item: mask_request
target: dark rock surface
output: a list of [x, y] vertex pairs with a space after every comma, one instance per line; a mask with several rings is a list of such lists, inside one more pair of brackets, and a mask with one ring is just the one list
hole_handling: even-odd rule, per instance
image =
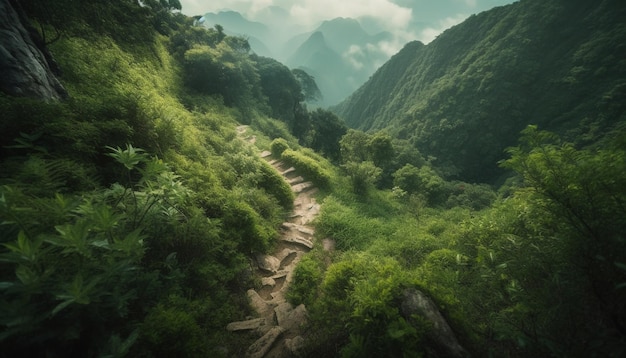
[[32, 30], [20, 7], [18, 2], [7, 0], [0, 0], [0, 91], [13, 96], [34, 98], [46, 100], [57, 100], [67, 97], [67, 93], [52, 71], [50, 64], [44, 53], [47, 51], [43, 45], [37, 46], [41, 42], [36, 31]]
[[401, 305], [401, 311], [403, 316], [410, 321], [412, 315], [419, 315], [427, 319], [432, 325], [432, 329], [427, 336], [433, 345], [431, 355], [435, 357], [447, 357], [456, 358], [469, 357], [469, 353], [460, 345], [453, 331], [432, 300], [419, 290], [415, 289], [406, 289], [403, 293], [403, 299]]

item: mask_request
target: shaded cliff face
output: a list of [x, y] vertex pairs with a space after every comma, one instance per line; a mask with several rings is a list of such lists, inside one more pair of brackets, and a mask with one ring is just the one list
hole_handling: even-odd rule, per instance
[[19, 4], [8, 0], [0, 0], [0, 91], [13, 96], [37, 98], [48, 100], [56, 100], [66, 97], [67, 93], [53, 73], [46, 57], [34, 39], [35, 34], [27, 30], [28, 24], [25, 17], [20, 11]]

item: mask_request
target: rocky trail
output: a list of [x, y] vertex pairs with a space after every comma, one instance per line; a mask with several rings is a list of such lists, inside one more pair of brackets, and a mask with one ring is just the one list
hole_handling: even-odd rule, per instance
[[[268, 161], [284, 178], [290, 185], [295, 194], [294, 208], [287, 221], [282, 224], [279, 243], [271, 255], [255, 254], [256, 266], [255, 274], [261, 279], [262, 288], [247, 290], [249, 301], [257, 316], [244, 321], [232, 322], [225, 328], [233, 333], [244, 331], [260, 336], [246, 351], [246, 357], [255, 358], [274, 357], [294, 357], [305, 342], [301, 335], [301, 328], [307, 321], [308, 314], [305, 305], [294, 307], [286, 301], [285, 295], [292, 281], [295, 267], [305, 254], [313, 248], [314, 230], [311, 223], [319, 212], [320, 207], [314, 196], [317, 191], [313, 183], [307, 181], [292, 167], [272, 158], [270, 151], [263, 151], [260, 156]], [[255, 136], [245, 137], [247, 126], [241, 126], [236, 129], [240, 137], [251, 144], [255, 144]]]
[[[305, 342], [302, 329], [308, 320], [308, 312], [304, 305], [294, 307], [286, 301], [285, 295], [293, 279], [294, 269], [304, 255], [313, 248], [315, 231], [311, 224], [319, 212], [320, 206], [315, 199], [317, 188], [298, 174], [296, 170], [273, 158], [268, 150], [260, 155], [280, 172], [296, 194], [293, 211], [286, 222], [282, 223], [280, 239], [275, 251], [270, 255], [256, 254], [256, 272], [262, 283], [262, 288], [248, 290], [247, 294], [252, 307], [256, 312], [256, 316], [244, 321], [233, 322], [227, 325], [227, 330], [235, 333], [246, 332], [258, 335], [258, 339], [247, 348], [245, 356], [249, 358], [280, 358], [297, 357]], [[425, 335], [430, 345], [426, 348], [434, 356], [457, 358], [469, 357], [469, 353], [459, 342], [455, 334], [432, 299], [416, 288], [408, 288], [403, 291], [400, 306], [401, 313], [407, 320], [416, 315], [421, 316], [432, 324], [432, 329]], [[239, 126], [237, 131], [240, 138], [253, 145], [257, 139], [253, 136], [244, 137], [248, 126]], [[325, 238], [323, 245], [325, 251], [334, 251], [334, 241]]]

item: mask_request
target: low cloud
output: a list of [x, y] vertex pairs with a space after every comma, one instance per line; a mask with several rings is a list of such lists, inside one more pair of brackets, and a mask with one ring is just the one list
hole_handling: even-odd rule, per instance
[[385, 28], [391, 31], [398, 28], [405, 28], [410, 23], [412, 15], [412, 10], [395, 4], [387, 0], [345, 0], [341, 1], [331, 0], [304, 0], [296, 3], [290, 2], [285, 4], [290, 11], [290, 14], [302, 24], [314, 25], [324, 20], [340, 17], [346, 17], [357, 18], [367, 16], [377, 19], [380, 23], [385, 25]]
[[470, 15], [464, 14], [458, 14], [452, 17], [448, 17], [444, 19], [439, 21], [436, 26], [432, 27], [428, 27], [422, 30], [417, 36], [419, 40], [425, 44], [429, 43], [445, 30], [464, 21]]
[[191, 16], [223, 10], [232, 10], [240, 12], [249, 18], [258, 20], [257, 15], [262, 10], [270, 6], [279, 6], [287, 10], [291, 17], [288, 21], [310, 28], [325, 20], [341, 17], [357, 18], [367, 16], [375, 18], [389, 31], [405, 28], [409, 25], [412, 17], [412, 9], [398, 5], [389, 0], [301, 0], [297, 1], [287, 0], [226, 0], [209, 2], [202, 0], [181, 0], [183, 13]]
[[477, 6], [477, 0], [463, 0], [463, 1], [468, 7], [473, 8]]
[[[368, 19], [369, 23], [375, 31], [383, 30], [392, 33], [393, 39], [376, 44], [378, 53], [385, 54], [387, 58], [398, 52], [408, 41], [419, 40], [426, 44], [435, 39], [441, 32], [463, 21], [472, 13], [483, 10], [495, 5], [513, 2], [515, 0], [443, 0], [435, 2], [428, 0], [252, 0], [218, 0], [214, 1], [198, 0], [181, 0], [183, 13], [191, 16], [224, 10], [232, 10], [240, 12], [248, 19], [265, 23], [274, 28], [277, 42], [282, 42], [299, 33], [311, 31], [323, 21], [339, 17]], [[288, 13], [288, 17], [269, 16], [268, 7], [279, 6]], [[351, 50], [343, 54], [357, 68], [361, 62], [358, 53]], [[451, 12], [458, 14], [450, 16], [442, 17]], [[372, 54], [372, 49], [361, 49]]]
[[342, 57], [356, 70], [361, 70], [365, 66], [362, 60], [365, 56], [365, 54], [362, 48], [356, 45], [351, 45], [347, 51], [342, 54]]

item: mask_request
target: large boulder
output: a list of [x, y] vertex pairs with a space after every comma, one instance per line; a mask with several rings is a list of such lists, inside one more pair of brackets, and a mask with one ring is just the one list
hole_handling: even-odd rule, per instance
[[277, 273], [280, 267], [281, 261], [277, 258], [273, 256], [269, 255], [261, 254], [256, 254], [256, 260], [259, 268], [262, 270], [273, 273]]
[[430, 355], [436, 357], [464, 358], [469, 357], [469, 353], [460, 345], [453, 331], [438, 309], [434, 302], [422, 292], [413, 288], [404, 290], [401, 305], [402, 315], [410, 322], [412, 315], [419, 315], [429, 321], [432, 325], [432, 330], [428, 333], [428, 338], [431, 343]]
[[67, 93], [52, 71], [48, 60], [43, 53], [47, 51], [36, 31], [27, 29], [32, 29], [19, 6], [19, 2], [8, 0], [0, 0], [0, 79], [0, 91], [13, 96], [34, 98], [46, 100], [56, 100], [67, 97]]

